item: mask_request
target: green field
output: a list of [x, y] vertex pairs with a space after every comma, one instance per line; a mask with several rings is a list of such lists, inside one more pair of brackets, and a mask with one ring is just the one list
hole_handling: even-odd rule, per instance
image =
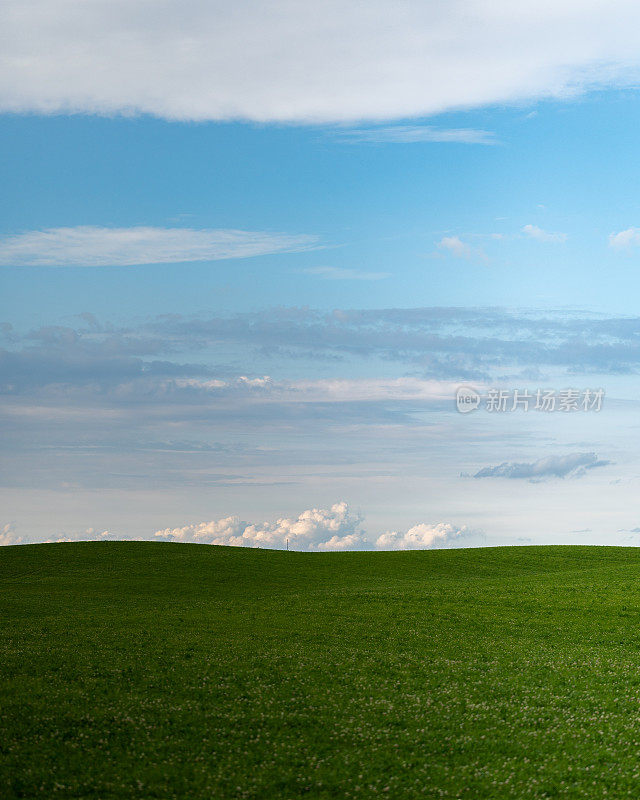
[[100, 542], [6, 547], [0, 550], [1, 609], [0, 798], [339, 798], [383, 796], [394, 798], [640, 797], [640, 548], [541, 547], [382, 553], [310, 554], [163, 543]]

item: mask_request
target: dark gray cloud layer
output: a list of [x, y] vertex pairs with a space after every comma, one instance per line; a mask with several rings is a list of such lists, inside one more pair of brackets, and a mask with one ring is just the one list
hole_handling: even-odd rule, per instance
[[377, 357], [419, 365], [435, 377], [471, 378], [501, 367], [544, 365], [587, 371], [624, 372], [637, 369], [640, 362], [640, 318], [606, 318], [561, 312], [544, 314], [518, 313], [495, 309], [418, 308], [410, 309], [313, 311], [309, 309], [278, 309], [260, 313], [196, 320], [168, 316], [151, 324], [149, 330], [178, 344], [203, 347], [215, 343], [239, 344], [260, 347], [263, 353], [284, 356], [301, 351], [342, 356]]
[[614, 374], [636, 372], [640, 366], [640, 318], [609, 318], [560, 312], [539, 314], [490, 309], [438, 308], [316, 311], [304, 308], [281, 308], [255, 313], [193, 319], [167, 315], [132, 328], [103, 325], [87, 314], [77, 328], [50, 326], [20, 335], [7, 326], [3, 326], [4, 348], [0, 350], [0, 391], [17, 393], [51, 385], [112, 387], [133, 382], [147, 395], [157, 383], [179, 377], [221, 378], [252, 373], [252, 366], [259, 362], [261, 368], [291, 361], [317, 363], [392, 361], [425, 378], [445, 380], [493, 380], [496, 376], [520, 374], [531, 377], [546, 369], [562, 370], [569, 374], [594, 372]]
[[[0, 350], [0, 396], [3, 400], [4, 422], [11, 436], [19, 410], [34, 409], [28, 421], [34, 432], [52, 420], [63, 426], [55, 414], [77, 408], [92, 413], [75, 421], [76, 428], [96, 424], [107, 409], [111, 431], [137, 426], [138, 433], [169, 422], [259, 426], [312, 424], [318, 428], [330, 425], [411, 425], [417, 412], [450, 409], [454, 390], [428, 393], [409, 383], [413, 380], [444, 382], [543, 379], [545, 370], [572, 374], [636, 372], [640, 366], [640, 319], [559, 313], [518, 313], [497, 309], [462, 309], [438, 308], [316, 311], [304, 308], [279, 308], [256, 313], [190, 319], [170, 314], [132, 327], [101, 324], [92, 314], [82, 315], [76, 327], [49, 326], [21, 334], [5, 324], [0, 331], [4, 345]], [[337, 392], [328, 384], [346, 377], [362, 382], [359, 388], [344, 384]], [[380, 391], [378, 375], [391, 375], [398, 385]], [[287, 377], [292, 374], [316, 383], [321, 372], [326, 385], [309, 386]]]
[[[316, 470], [360, 476], [375, 468], [382, 475], [395, 475], [401, 453], [402, 470], [420, 464], [440, 446], [455, 472], [460, 468], [460, 453], [452, 453], [452, 438], [464, 434], [459, 422], [431, 412], [454, 411], [455, 387], [464, 380], [496, 380], [506, 376], [542, 376], [546, 370], [564, 373], [635, 372], [640, 365], [640, 319], [621, 319], [562, 313], [518, 313], [495, 309], [449, 309], [443, 308], [316, 311], [304, 308], [278, 308], [257, 313], [195, 318], [168, 315], [130, 326], [105, 324], [87, 312], [75, 326], [50, 326], [26, 332], [0, 325], [0, 426], [7, 463], [2, 485], [43, 485], [53, 477], [67, 485], [132, 486], [149, 483], [204, 485], [298, 480]], [[475, 476], [534, 479], [580, 474], [602, 464], [593, 454], [579, 454], [582, 460], [525, 464], [509, 462], [482, 470]], [[514, 447], [531, 440], [525, 426], [518, 435], [509, 433]]]

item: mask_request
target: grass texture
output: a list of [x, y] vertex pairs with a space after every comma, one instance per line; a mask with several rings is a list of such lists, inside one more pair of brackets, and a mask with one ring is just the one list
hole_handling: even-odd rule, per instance
[[0, 797], [136, 799], [291, 798], [619, 798], [640, 796], [640, 548], [539, 547], [382, 553], [311, 554], [151, 542], [97, 542], [7, 547], [0, 550]]

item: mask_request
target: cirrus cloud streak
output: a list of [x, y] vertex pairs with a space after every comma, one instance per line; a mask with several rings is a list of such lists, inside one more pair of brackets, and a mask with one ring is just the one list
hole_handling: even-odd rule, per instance
[[111, 228], [95, 226], [78, 226], [31, 231], [0, 237], [0, 266], [124, 266], [148, 264], [209, 261], [249, 257], [286, 252], [298, 252], [309, 249], [317, 242], [315, 236], [223, 229], [205, 229], [149, 227]]

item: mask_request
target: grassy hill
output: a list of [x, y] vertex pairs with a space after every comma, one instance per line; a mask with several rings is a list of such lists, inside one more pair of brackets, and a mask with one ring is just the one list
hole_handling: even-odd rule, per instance
[[638, 797], [640, 773], [640, 548], [543, 547], [391, 553], [306, 554], [162, 543], [101, 542], [0, 548], [0, 796], [58, 798], [324, 798], [450, 798]]

